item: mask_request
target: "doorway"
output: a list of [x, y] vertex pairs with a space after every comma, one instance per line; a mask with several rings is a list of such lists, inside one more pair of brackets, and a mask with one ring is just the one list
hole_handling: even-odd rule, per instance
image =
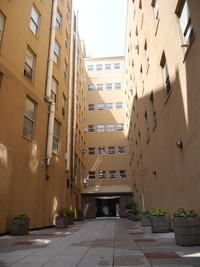
[[119, 196], [112, 196], [108, 197], [97, 197], [96, 200], [96, 206], [97, 208], [96, 217], [119, 217]]

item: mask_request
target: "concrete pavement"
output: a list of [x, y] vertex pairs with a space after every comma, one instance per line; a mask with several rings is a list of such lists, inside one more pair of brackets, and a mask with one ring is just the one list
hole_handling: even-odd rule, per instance
[[47, 267], [89, 267], [106, 266], [111, 267], [116, 266], [121, 267], [126, 266], [148, 267], [152, 266], [157, 267], [161, 266], [168, 267], [174, 267], [178, 266], [185, 267], [200, 267], [200, 246], [188, 247], [182, 247], [175, 244], [174, 235], [172, 232], [161, 234], [152, 234], [149, 226], [143, 227], [140, 222], [133, 222], [127, 219], [113, 218], [87, 220], [80, 222], [75, 222], [75, 224], [65, 229], [59, 229], [51, 228], [32, 231], [26, 236], [18, 236], [4, 235], [0, 236], [0, 267], [12, 266], [13, 267], [38, 267], [42, 266]]

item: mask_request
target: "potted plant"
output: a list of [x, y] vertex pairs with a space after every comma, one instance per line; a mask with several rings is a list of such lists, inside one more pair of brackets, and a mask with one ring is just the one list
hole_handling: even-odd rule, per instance
[[77, 215], [77, 220], [79, 221], [83, 221], [84, 219], [84, 214], [83, 210], [78, 210]]
[[176, 244], [183, 246], [187, 246], [200, 245], [200, 218], [197, 213], [193, 210], [189, 210], [187, 211], [183, 208], [179, 208], [173, 213], [173, 217], [172, 220], [174, 229], [175, 239]]
[[127, 200], [125, 207], [128, 217], [128, 219], [132, 219], [132, 209], [134, 205], [134, 200], [132, 199], [128, 199], [130, 200]]
[[150, 211], [146, 210], [145, 209], [142, 213], [141, 220], [141, 225], [144, 226], [150, 226]]
[[67, 208], [66, 211], [66, 213], [68, 217], [69, 225], [73, 225], [74, 223], [74, 217], [75, 213], [71, 208]]
[[11, 235], [27, 235], [29, 232], [30, 218], [25, 214], [19, 214], [19, 215], [13, 218], [11, 226]]
[[56, 212], [57, 214], [55, 221], [55, 228], [67, 228], [68, 226], [68, 216], [66, 214], [65, 209], [61, 208], [58, 208]]
[[168, 224], [167, 215], [166, 217], [167, 212], [163, 209], [157, 209], [150, 212], [150, 221], [151, 229], [152, 233], [163, 233], [168, 232]]
[[131, 210], [132, 214], [132, 219], [133, 221], [137, 221], [140, 220], [140, 212], [138, 208], [138, 202], [134, 201], [133, 202], [133, 206]]

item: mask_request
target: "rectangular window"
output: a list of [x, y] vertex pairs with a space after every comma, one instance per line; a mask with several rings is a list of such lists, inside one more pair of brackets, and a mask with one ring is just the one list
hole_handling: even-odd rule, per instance
[[159, 18], [159, 13], [158, 4], [158, 0], [152, 0], [152, 5], [154, 13], [154, 14], [155, 19], [156, 23]]
[[87, 68], [88, 71], [93, 71], [94, 69], [94, 65], [88, 65]]
[[100, 170], [99, 173], [99, 179], [105, 179], [106, 177], [106, 171], [104, 170]]
[[58, 30], [59, 32], [61, 29], [61, 15], [59, 11], [57, 9], [56, 18], [56, 27]]
[[120, 178], [127, 178], [127, 174], [126, 170], [120, 170]]
[[52, 77], [51, 92], [51, 98], [56, 105], [57, 102], [57, 96], [58, 86], [58, 82]]
[[101, 155], [105, 155], [105, 147], [104, 146], [100, 146], [99, 148], [98, 146], [98, 154]]
[[147, 140], [149, 140], [150, 136], [149, 124], [148, 119], [147, 110], [145, 113], [145, 120], [147, 135]]
[[188, 2], [187, 0], [179, 0], [178, 3], [175, 13], [176, 13], [179, 19], [181, 31], [182, 33], [183, 41], [184, 43], [182, 44], [188, 45], [190, 44], [194, 37], [194, 32], [192, 23], [189, 9]]
[[54, 124], [53, 139], [53, 152], [57, 154], [59, 154], [60, 137], [60, 123], [56, 120], [54, 120]]
[[113, 103], [106, 103], [106, 109], [108, 110], [112, 110], [113, 108]]
[[124, 124], [122, 123], [118, 123], [117, 126], [117, 131], [123, 131], [124, 129]]
[[156, 122], [156, 114], [154, 100], [154, 96], [153, 92], [151, 92], [150, 99], [151, 108], [152, 114], [153, 123], [155, 124]]
[[88, 132], [95, 132], [95, 125], [88, 125]]
[[32, 140], [34, 139], [34, 133], [35, 119], [36, 109], [36, 105], [33, 101], [28, 98], [26, 98], [25, 107], [24, 120], [23, 131], [23, 135], [29, 139]]
[[64, 80], [67, 80], [67, 64], [68, 63], [64, 62]]
[[123, 102], [116, 102], [116, 109], [122, 109], [123, 108], [122, 103]]
[[114, 63], [114, 69], [120, 69], [120, 63]]
[[105, 64], [105, 69], [107, 70], [111, 70], [111, 64]]
[[89, 92], [94, 91], [95, 88], [93, 84], [89, 84], [88, 87], [88, 91], [91, 91]]
[[122, 88], [121, 83], [115, 83], [115, 89], [118, 90]]
[[116, 178], [116, 170], [110, 170], [109, 173], [109, 178], [112, 178], [110, 179], [115, 178]]
[[112, 83], [106, 83], [106, 90], [112, 90]]
[[108, 146], [108, 154], [110, 155], [114, 155], [115, 153], [115, 146]]
[[89, 171], [88, 174], [89, 179], [95, 179], [95, 171]]
[[118, 153], [121, 154], [125, 154], [125, 146], [118, 146]]
[[97, 84], [97, 89], [98, 91], [103, 90], [103, 84]]
[[167, 64], [164, 52], [161, 59], [161, 63], [160, 63], [162, 70], [163, 75], [164, 85], [166, 92], [167, 96], [168, 95], [171, 89], [171, 87], [169, 75]]
[[114, 132], [114, 124], [108, 124], [107, 127], [107, 131], [110, 132]]
[[147, 43], [145, 40], [145, 44], [144, 48], [145, 54], [146, 63], [148, 66], [149, 62], [149, 57], [147, 45]]
[[54, 46], [54, 63], [58, 65], [59, 65], [60, 53], [60, 47], [58, 43], [56, 42], [58, 41], [55, 41]]
[[66, 115], [66, 98], [64, 94], [63, 93], [62, 102], [62, 117], [64, 118]]
[[102, 103], [98, 103], [97, 106], [97, 110], [104, 110], [104, 104]]
[[0, 49], [1, 47], [2, 42], [3, 38], [3, 36], [5, 21], [5, 17], [0, 11]]
[[66, 50], [68, 48], [69, 38], [68, 32], [66, 32], [65, 40], [65, 44]]
[[99, 124], [98, 127], [98, 132], [104, 132], [105, 130], [105, 125], [103, 124]]
[[36, 58], [32, 51], [28, 48], [27, 47], [25, 60], [24, 71], [24, 75], [31, 83], [33, 80], [34, 71], [35, 63], [35, 58]]
[[88, 150], [88, 154], [91, 156], [95, 155], [95, 147], [89, 147]]
[[31, 13], [30, 27], [31, 31], [36, 35], [34, 36], [38, 36], [39, 26], [40, 17], [39, 13], [35, 7], [33, 5]]
[[94, 104], [88, 104], [88, 111], [94, 111]]
[[103, 70], [102, 69], [102, 64], [97, 64], [96, 66], [96, 70], [99, 71]]

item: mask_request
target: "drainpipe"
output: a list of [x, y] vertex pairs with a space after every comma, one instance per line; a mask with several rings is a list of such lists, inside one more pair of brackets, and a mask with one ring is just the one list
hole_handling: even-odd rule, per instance
[[[73, 179], [75, 179], [75, 163], [76, 141], [76, 123], [77, 113], [76, 115], [77, 107], [77, 69], [78, 51], [78, 15], [79, 11], [77, 11], [76, 20], [76, 29], [75, 46], [75, 59], [74, 76], [75, 74], [74, 81], [74, 114], [73, 131], [73, 163], [72, 165]], [[73, 185], [75, 181], [76, 180], [73, 180]]]
[[71, 134], [72, 116], [72, 103], [73, 77], [73, 66], [74, 60], [73, 56], [74, 40], [74, 11], [71, 16], [71, 26], [70, 45], [70, 60], [69, 79], [69, 83], [68, 102], [68, 111], [67, 130], [67, 152], [66, 150], [67, 156], [67, 164], [66, 169], [69, 173], [70, 170], [71, 162], [70, 154], [71, 156]]
[[52, 80], [53, 66], [54, 46], [55, 41], [56, 23], [57, 4], [57, 0], [53, 0], [52, 15], [51, 21], [50, 36], [49, 53], [48, 57], [47, 76], [46, 91], [45, 100], [50, 104], [49, 111], [48, 125], [47, 142], [46, 154], [45, 163], [47, 166], [51, 164], [50, 160], [52, 157], [53, 136], [54, 125], [55, 109], [55, 104], [51, 99], [51, 90]]

